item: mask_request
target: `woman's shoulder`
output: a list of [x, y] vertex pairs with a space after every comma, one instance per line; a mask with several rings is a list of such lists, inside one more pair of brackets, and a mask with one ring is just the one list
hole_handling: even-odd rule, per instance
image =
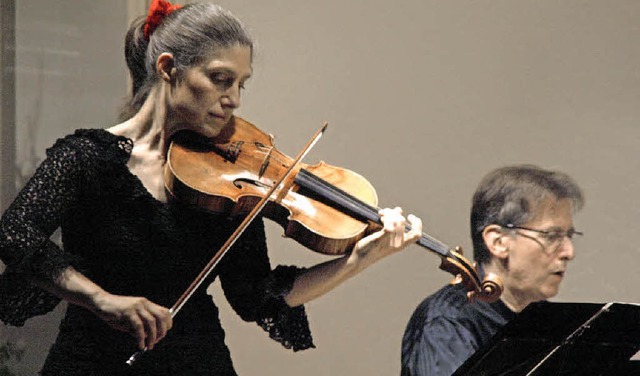
[[108, 159], [114, 159], [127, 162], [133, 147], [133, 142], [129, 139], [125, 137], [116, 135], [102, 128], [80, 128], [67, 135], [57, 139], [53, 146], [47, 149], [47, 156], [51, 157], [63, 155], [74, 155], [82, 157], [94, 157], [101, 160]]

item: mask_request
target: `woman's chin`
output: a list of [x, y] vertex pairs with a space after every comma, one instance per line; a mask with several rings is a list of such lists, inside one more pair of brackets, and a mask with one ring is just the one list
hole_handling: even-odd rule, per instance
[[195, 131], [205, 137], [209, 138], [213, 138], [219, 135], [226, 126], [227, 126], [231, 119], [224, 117], [214, 117], [206, 124], [202, 125], [200, 129]]
[[177, 133], [189, 133], [194, 134], [200, 136], [204, 138], [215, 138], [221, 131], [225, 125], [209, 124], [196, 127], [181, 127], [172, 129], [165, 132], [165, 138], [171, 140]]

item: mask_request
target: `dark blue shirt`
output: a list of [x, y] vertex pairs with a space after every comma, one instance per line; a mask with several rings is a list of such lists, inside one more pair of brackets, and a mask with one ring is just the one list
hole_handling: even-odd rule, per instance
[[402, 376], [450, 376], [468, 358], [485, 343], [504, 325], [516, 315], [500, 300], [490, 303], [478, 301], [468, 302], [464, 287], [459, 285], [448, 285], [427, 298], [417, 307], [407, 325], [402, 341]]

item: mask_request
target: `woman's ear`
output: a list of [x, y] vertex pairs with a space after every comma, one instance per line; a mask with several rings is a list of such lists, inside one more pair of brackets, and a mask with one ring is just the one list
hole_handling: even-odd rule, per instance
[[177, 71], [175, 67], [175, 63], [173, 55], [170, 53], [165, 52], [160, 54], [156, 62], [156, 66], [157, 72], [162, 79], [166, 82], [171, 83], [175, 81]]
[[510, 238], [504, 231], [503, 227], [498, 225], [490, 225], [485, 227], [482, 233], [483, 239], [487, 248], [493, 257], [500, 259], [506, 259], [508, 256]]

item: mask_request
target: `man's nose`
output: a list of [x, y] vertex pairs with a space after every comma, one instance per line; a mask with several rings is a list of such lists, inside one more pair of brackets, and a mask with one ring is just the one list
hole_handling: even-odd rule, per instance
[[575, 247], [574, 243], [572, 239], [566, 236], [562, 238], [561, 242], [557, 251], [561, 258], [569, 260], [571, 260], [575, 258]]

